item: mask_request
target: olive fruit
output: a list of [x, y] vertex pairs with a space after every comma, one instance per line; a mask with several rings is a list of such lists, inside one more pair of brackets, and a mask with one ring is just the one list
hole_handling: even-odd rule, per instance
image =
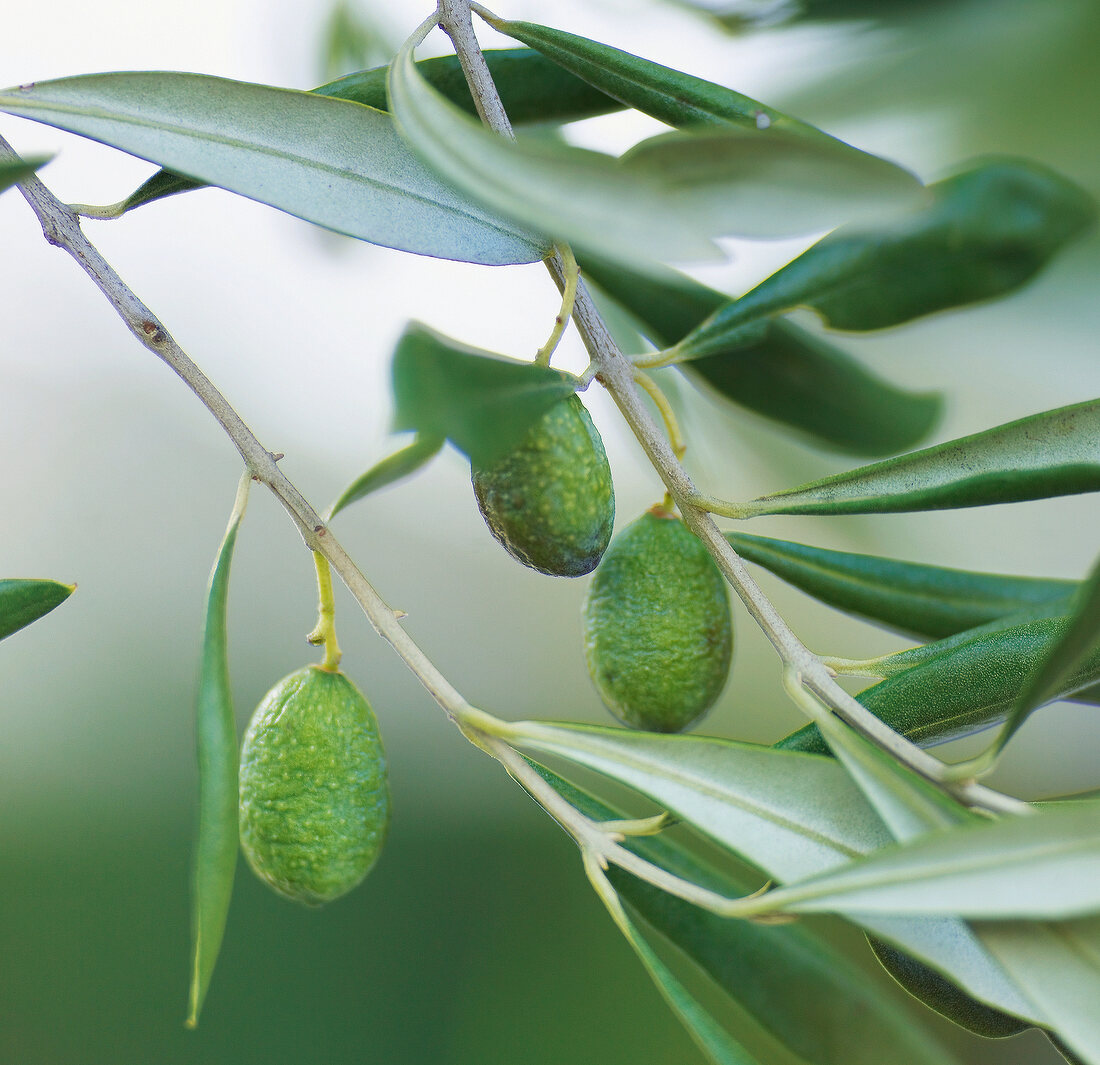
[[254, 872], [280, 895], [312, 906], [340, 897], [358, 884], [372, 867], [382, 847], [389, 819], [389, 796], [386, 761], [373, 711], [360, 690], [343, 674], [311, 665], [286, 676], [267, 693], [255, 712], [245, 734], [241, 755], [239, 825], [242, 848]]
[[601, 438], [579, 398], [575, 394], [553, 405], [528, 431], [517, 447], [491, 465], [472, 465], [472, 483], [479, 507], [493, 536], [522, 564], [549, 575], [573, 577], [588, 573], [597, 566], [610, 539], [614, 522], [614, 494], [611, 473]]
[[723, 688], [729, 669], [732, 650], [731, 618], [725, 581], [704, 546], [678, 519], [656, 507], [622, 530], [613, 540], [591, 582], [582, 609], [587, 666], [602, 700], [618, 718], [631, 727], [661, 732], [678, 732], [694, 722], [714, 703]]
[[907, 991], [930, 1008], [961, 1027], [986, 1038], [1006, 1038], [1032, 1027], [1030, 1023], [976, 1000], [943, 975], [901, 951], [873, 937], [867, 936], [869, 943], [878, 960], [892, 977]]

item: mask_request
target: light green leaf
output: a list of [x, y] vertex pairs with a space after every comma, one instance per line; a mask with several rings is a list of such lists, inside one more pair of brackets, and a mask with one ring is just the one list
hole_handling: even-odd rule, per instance
[[1060, 249], [1095, 223], [1097, 206], [1084, 191], [1058, 175], [1036, 164], [1013, 160], [990, 161], [929, 187], [930, 199], [899, 219], [872, 227], [855, 223], [831, 233], [747, 294], [722, 308], [677, 346], [680, 359], [693, 359], [718, 351], [753, 325], [796, 307], [811, 307], [834, 329], [860, 331], [886, 328], [938, 311], [1004, 295], [1028, 281]]
[[187, 1027], [196, 1027], [221, 946], [232, 894], [238, 847], [238, 745], [229, 676], [227, 642], [227, 602], [231, 562], [241, 520], [244, 514], [251, 479], [247, 471], [241, 478], [231, 516], [211, 574], [207, 598], [196, 719], [196, 729], [200, 787], [198, 833], [193, 860], [192, 899], [192, 962]]
[[[612, 99], [533, 51], [525, 49], [486, 50], [483, 54], [513, 123], [566, 122], [590, 117], [618, 109], [619, 105]], [[383, 111], [389, 110], [386, 88], [388, 65], [347, 75], [313, 90], [317, 94], [352, 101]], [[428, 81], [451, 101], [471, 114], [476, 112], [456, 55], [449, 55], [421, 60], [417, 65]], [[204, 187], [202, 183], [162, 170], [152, 176], [116, 208], [118, 214], [169, 195]]]
[[328, 516], [329, 520], [346, 507], [371, 493], [410, 475], [427, 463], [441, 450], [445, 441], [444, 437], [417, 435], [409, 445], [383, 459], [369, 469], [345, 489], [329, 509]]
[[[881, 1065], [881, 1047], [890, 1045], [908, 1065], [944, 1065], [951, 1060], [947, 1053], [842, 953], [801, 924], [769, 925], [726, 919], [687, 903], [614, 866], [606, 874], [616, 891], [649, 926], [666, 938], [713, 979], [754, 1023], [809, 1065]], [[751, 892], [756, 886], [703, 863], [675, 839], [664, 833], [654, 836], [627, 837], [623, 845], [649, 861], [692, 882], [731, 897]], [[595, 821], [620, 820], [624, 815], [537, 764], [538, 772], [580, 812]], [[739, 1013], [726, 1022], [733, 1036], [744, 1039]]]
[[1061, 696], [1070, 685], [1073, 690], [1079, 690], [1081, 671], [1091, 674], [1100, 667], [1100, 565], [1097, 565], [1075, 597], [1064, 631], [1056, 643], [1038, 663], [1011, 709], [995, 746], [1000, 751], [1034, 710]]
[[1029, 816], [1012, 817], [993, 822], [963, 824], [951, 830], [922, 837], [903, 846], [885, 848], [838, 869], [774, 890], [762, 898], [778, 912], [830, 912], [856, 914], [958, 915], [975, 918], [1068, 918], [1100, 911], [1100, 804], [1064, 806], [1053, 804]]
[[[891, 676], [859, 693], [857, 700], [886, 724], [914, 742], [928, 747], [983, 730], [1002, 721], [1017, 699], [1036, 661], [1050, 653], [1063, 637], [1068, 625], [1065, 615], [1054, 614], [1001, 630], [996, 622], [968, 634], [940, 641], [945, 650], [936, 654], [937, 643], [877, 660], [877, 669]], [[1049, 699], [1064, 697], [1088, 687], [1100, 678], [1100, 650], [1078, 665], [1073, 673], [1062, 677]], [[821, 753], [825, 749], [816, 726], [810, 725], [791, 734], [776, 745], [782, 749]], [[1056, 604], [1034, 609], [1039, 614], [1058, 608]]]
[[834, 514], [904, 512], [956, 508], [1014, 502], [1100, 490], [1100, 400], [1093, 400], [1026, 417], [985, 431], [760, 498], [734, 508], [736, 516], [744, 518], [767, 514]]
[[983, 943], [1028, 996], [1035, 1009], [1044, 1013], [1060, 1039], [1090, 1065], [1100, 1065], [1100, 1015], [1095, 1006], [1100, 999], [1100, 918], [1094, 916], [1059, 922], [980, 922], [974, 926]]
[[394, 430], [417, 432], [427, 439], [447, 438], [477, 465], [488, 465], [515, 448], [535, 421], [556, 403], [572, 395], [579, 381], [571, 375], [538, 365], [511, 360], [457, 342], [415, 322], [408, 325], [393, 356]]
[[1075, 581], [967, 571], [876, 556], [839, 551], [731, 531], [725, 536], [742, 558], [762, 566], [808, 594], [832, 606], [883, 625], [897, 632], [923, 638], [947, 637], [999, 619], [1033, 605], [1065, 600], [1078, 585]]
[[[916, 393], [903, 390], [874, 374], [842, 350], [815, 337], [787, 321], [772, 320], [757, 339], [703, 359], [677, 365], [678, 370], [728, 400], [808, 435], [813, 442], [859, 455], [891, 455], [917, 444], [934, 426], [943, 405], [939, 393]], [[644, 273], [588, 255], [581, 262], [583, 274], [635, 317], [644, 333], [658, 349], [670, 347], [725, 303], [728, 297], [672, 270]]]
[[77, 586], [46, 579], [0, 579], [0, 641], [8, 636], [39, 619], [65, 601]]
[[0, 192], [28, 177], [49, 161], [50, 157], [37, 157], [32, 159], [0, 162]]
[[417, 71], [409, 44], [394, 58], [389, 81], [389, 100], [404, 135], [430, 165], [470, 196], [521, 225], [615, 259], [642, 265], [656, 259], [700, 260], [721, 257], [711, 238], [723, 235], [781, 236], [833, 224], [868, 206], [911, 196], [918, 185], [910, 174], [882, 160], [775, 129], [763, 136], [735, 128], [698, 134], [670, 134], [644, 142], [620, 161], [599, 153], [544, 143], [513, 143], [483, 129], [433, 90]]
[[[772, 758], [768, 748], [705, 737], [661, 735], [582, 725], [521, 722], [509, 726], [508, 740], [586, 766], [639, 792], [781, 882], [842, 866], [858, 856], [891, 844], [892, 836], [840, 765], [812, 755], [795, 762]], [[964, 923], [952, 918], [859, 915], [861, 926], [957, 980], [970, 994], [994, 1007], [1041, 1024], [1041, 1018], [987, 954]]]
[[891, 836], [842, 767], [830, 760], [710, 737], [667, 735], [561, 723], [522, 722], [509, 726], [509, 741], [572, 761], [615, 779], [647, 796], [719, 843], [744, 857], [779, 881], [798, 879], [841, 865], [892, 842]]
[[185, 73], [136, 72], [89, 75], [42, 82], [0, 93], [0, 109], [100, 141], [194, 179], [222, 187], [331, 229], [381, 245], [436, 257], [494, 265], [538, 262], [548, 250], [544, 242], [529, 231], [505, 221], [469, 200], [423, 165], [396, 132], [391, 116], [381, 111], [326, 96]]

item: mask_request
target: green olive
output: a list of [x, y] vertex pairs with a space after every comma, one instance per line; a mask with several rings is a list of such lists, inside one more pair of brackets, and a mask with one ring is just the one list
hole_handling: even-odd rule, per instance
[[583, 622], [587, 665], [599, 694], [609, 709], [627, 725], [652, 731], [675, 732], [685, 729], [709, 709], [721, 693], [729, 671], [732, 649], [732, 628], [726, 583], [702, 543], [676, 518], [656, 508], [626, 527], [614, 538], [592, 580], [584, 603]]
[[549, 575], [575, 577], [595, 569], [610, 539], [614, 522], [614, 494], [611, 473], [601, 438], [579, 398], [574, 395], [555, 404], [535, 423], [516, 448], [490, 466], [472, 466], [472, 481], [478, 505], [494, 537], [522, 564]]
[[309, 665], [287, 676], [271, 689], [255, 711], [244, 737], [240, 769], [240, 839], [247, 860], [258, 877], [283, 896], [312, 906], [330, 901], [355, 888], [375, 863], [385, 838], [389, 815], [389, 796], [386, 761], [373, 711], [362, 693], [344, 674]]

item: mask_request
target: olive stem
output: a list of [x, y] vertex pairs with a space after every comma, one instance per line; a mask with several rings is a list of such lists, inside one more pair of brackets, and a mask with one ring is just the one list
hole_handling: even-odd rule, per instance
[[566, 284], [562, 297], [562, 303], [549, 339], [539, 350], [535, 356], [534, 363], [541, 366], [549, 366], [554, 352], [572, 315], [579, 276], [579, 267], [570, 247], [564, 244], [555, 246], [555, 252], [561, 256], [567, 267]]
[[319, 601], [317, 625], [307, 637], [309, 644], [324, 644], [324, 657], [320, 668], [330, 672], [337, 672], [342, 658], [342, 652], [338, 644], [335, 628], [335, 605], [330, 565], [327, 559], [315, 550], [313, 554], [316, 571]]
[[[800, 640], [752, 578], [745, 565], [699, 501], [707, 498], [696, 489], [665, 436], [641, 401], [631, 361], [619, 350], [582, 279], [578, 284], [573, 319], [592, 362], [595, 376], [610, 394], [677, 505], [686, 525], [700, 538], [739, 597], [786, 664], [801, 676], [803, 684], [822, 699], [832, 712], [899, 761], [966, 804], [999, 813], [1027, 812], [1027, 804], [971, 781], [956, 782], [946, 779], [948, 767], [879, 720], [838, 685], [826, 666]], [[484, 123], [502, 136], [513, 137], [512, 129], [473, 31], [470, 0], [439, 0], [440, 26], [451, 39]], [[566, 265], [556, 251], [544, 261], [560, 291], [564, 291], [567, 279]]]
[[634, 379], [637, 383], [649, 396], [660, 414], [674, 454], [678, 461], [683, 459], [687, 449], [686, 443], [679, 426], [678, 420], [668, 399], [650, 375], [635, 368]]

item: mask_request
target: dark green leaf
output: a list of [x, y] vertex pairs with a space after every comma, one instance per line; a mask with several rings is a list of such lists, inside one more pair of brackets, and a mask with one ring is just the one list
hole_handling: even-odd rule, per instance
[[[726, 399], [807, 434], [812, 440], [846, 452], [871, 456], [893, 454], [915, 444], [929, 432], [939, 415], [943, 401], [937, 393], [909, 393], [872, 374], [848, 354], [779, 319], [766, 323], [757, 336], [741, 346], [677, 367], [692, 380], [702, 381]], [[646, 275], [593, 257], [582, 257], [583, 272], [638, 320], [644, 333], [659, 349], [671, 346], [728, 300], [726, 296], [671, 271]]]
[[750, 325], [802, 305], [816, 310], [831, 328], [859, 331], [887, 328], [934, 312], [1004, 295], [1028, 281], [1055, 253], [1095, 222], [1097, 206], [1085, 192], [1053, 172], [1024, 161], [1000, 160], [985, 163], [932, 186], [926, 203], [891, 223], [874, 226], [854, 223], [833, 232], [744, 296], [723, 308], [684, 340], [678, 356], [686, 360], [724, 349]]
[[421, 163], [398, 134], [391, 116], [366, 106], [321, 95], [183, 73], [131, 72], [81, 76], [37, 83], [0, 94], [0, 109], [101, 141], [185, 175], [239, 193], [328, 228], [375, 243], [417, 253], [493, 266], [533, 262], [545, 257], [547, 246], [540, 238], [478, 206]]
[[64, 601], [75, 590], [76, 584], [70, 585], [47, 579], [0, 579], [0, 640], [44, 616]]
[[575, 392], [578, 381], [570, 375], [544, 367], [503, 358], [453, 341], [419, 323], [409, 324], [393, 356], [394, 430], [416, 432], [426, 439], [448, 439], [477, 465], [489, 465], [514, 448], [535, 421], [552, 406]]
[[747, 518], [767, 514], [832, 514], [904, 512], [957, 508], [1015, 502], [1100, 490], [1100, 399], [1035, 414], [992, 429], [762, 497], [731, 509], [737, 517]]
[[446, 438], [418, 435], [409, 445], [380, 461], [349, 485], [331, 506], [328, 513], [329, 520], [346, 507], [373, 492], [408, 476], [430, 461], [442, 448]]
[[499, 31], [529, 46], [626, 106], [640, 111], [677, 128], [722, 127], [732, 124], [756, 131], [780, 129], [806, 136], [820, 138], [829, 136], [815, 127], [723, 86], [653, 62], [613, 47], [563, 31], [531, 23], [489, 18], [490, 24]]
[[0, 162], [0, 192], [28, 177], [47, 162], [49, 161], [49, 157], [37, 157], [31, 159], [6, 162]]
[[[1017, 699], [1036, 661], [1046, 656], [1063, 639], [1069, 620], [1063, 615], [1040, 618], [1012, 628], [990, 630], [959, 642], [949, 638], [948, 648], [938, 655], [918, 648], [923, 661], [859, 693], [857, 700], [888, 725], [912, 741], [928, 746], [986, 729], [1002, 720]], [[1100, 680], [1100, 651], [1093, 651], [1053, 688], [1048, 699], [1059, 698]], [[824, 753], [826, 749], [815, 725], [794, 732], [776, 745], [782, 749]]]
[[[511, 120], [516, 124], [569, 122], [617, 110], [619, 105], [612, 99], [532, 50], [524, 49], [487, 50], [484, 54]], [[314, 93], [359, 103], [384, 111], [389, 111], [386, 83], [387, 65], [347, 75], [315, 89]], [[476, 112], [456, 55], [424, 59], [416, 64], [429, 83], [455, 104], [471, 114]], [[203, 183], [160, 170], [119, 205], [118, 214], [168, 195], [203, 187]]]
[[196, 720], [200, 791], [198, 835], [193, 862], [192, 920], [192, 963], [187, 1026], [194, 1029], [212, 977], [223, 936], [232, 893], [238, 846], [238, 746], [229, 677], [227, 642], [227, 596], [232, 556], [247, 501], [250, 478], [247, 473], [242, 476], [231, 517], [210, 578], [206, 608]]
[[[800, 924], [769, 926], [722, 918], [668, 894], [614, 866], [606, 873], [618, 893], [649, 925], [673, 943], [719, 985], [753, 1020], [809, 1065], [881, 1065], [881, 1047], [892, 1046], [907, 1064], [947, 1065], [947, 1052], [919, 1029], [867, 976], [824, 940]], [[757, 886], [704, 863], [666, 834], [627, 838], [624, 845], [647, 860], [691, 882], [731, 898], [750, 893]], [[624, 815], [541, 767], [535, 767], [576, 809], [595, 821], [622, 819]]]
[[1083, 669], [1088, 670], [1090, 664], [1100, 656], [1100, 565], [1097, 565], [1076, 594], [1063, 635], [1037, 663], [1011, 709], [996, 744], [997, 750], [1001, 749], [1035, 709], [1059, 697], [1070, 684], [1075, 690], [1081, 686], [1075, 683]]
[[879, 623], [904, 634], [922, 638], [946, 637], [991, 622], [1027, 607], [1065, 599], [1076, 589], [1077, 581], [1013, 576], [961, 570], [827, 549], [731, 531], [725, 536], [743, 558], [762, 566], [812, 596], [839, 609]]

